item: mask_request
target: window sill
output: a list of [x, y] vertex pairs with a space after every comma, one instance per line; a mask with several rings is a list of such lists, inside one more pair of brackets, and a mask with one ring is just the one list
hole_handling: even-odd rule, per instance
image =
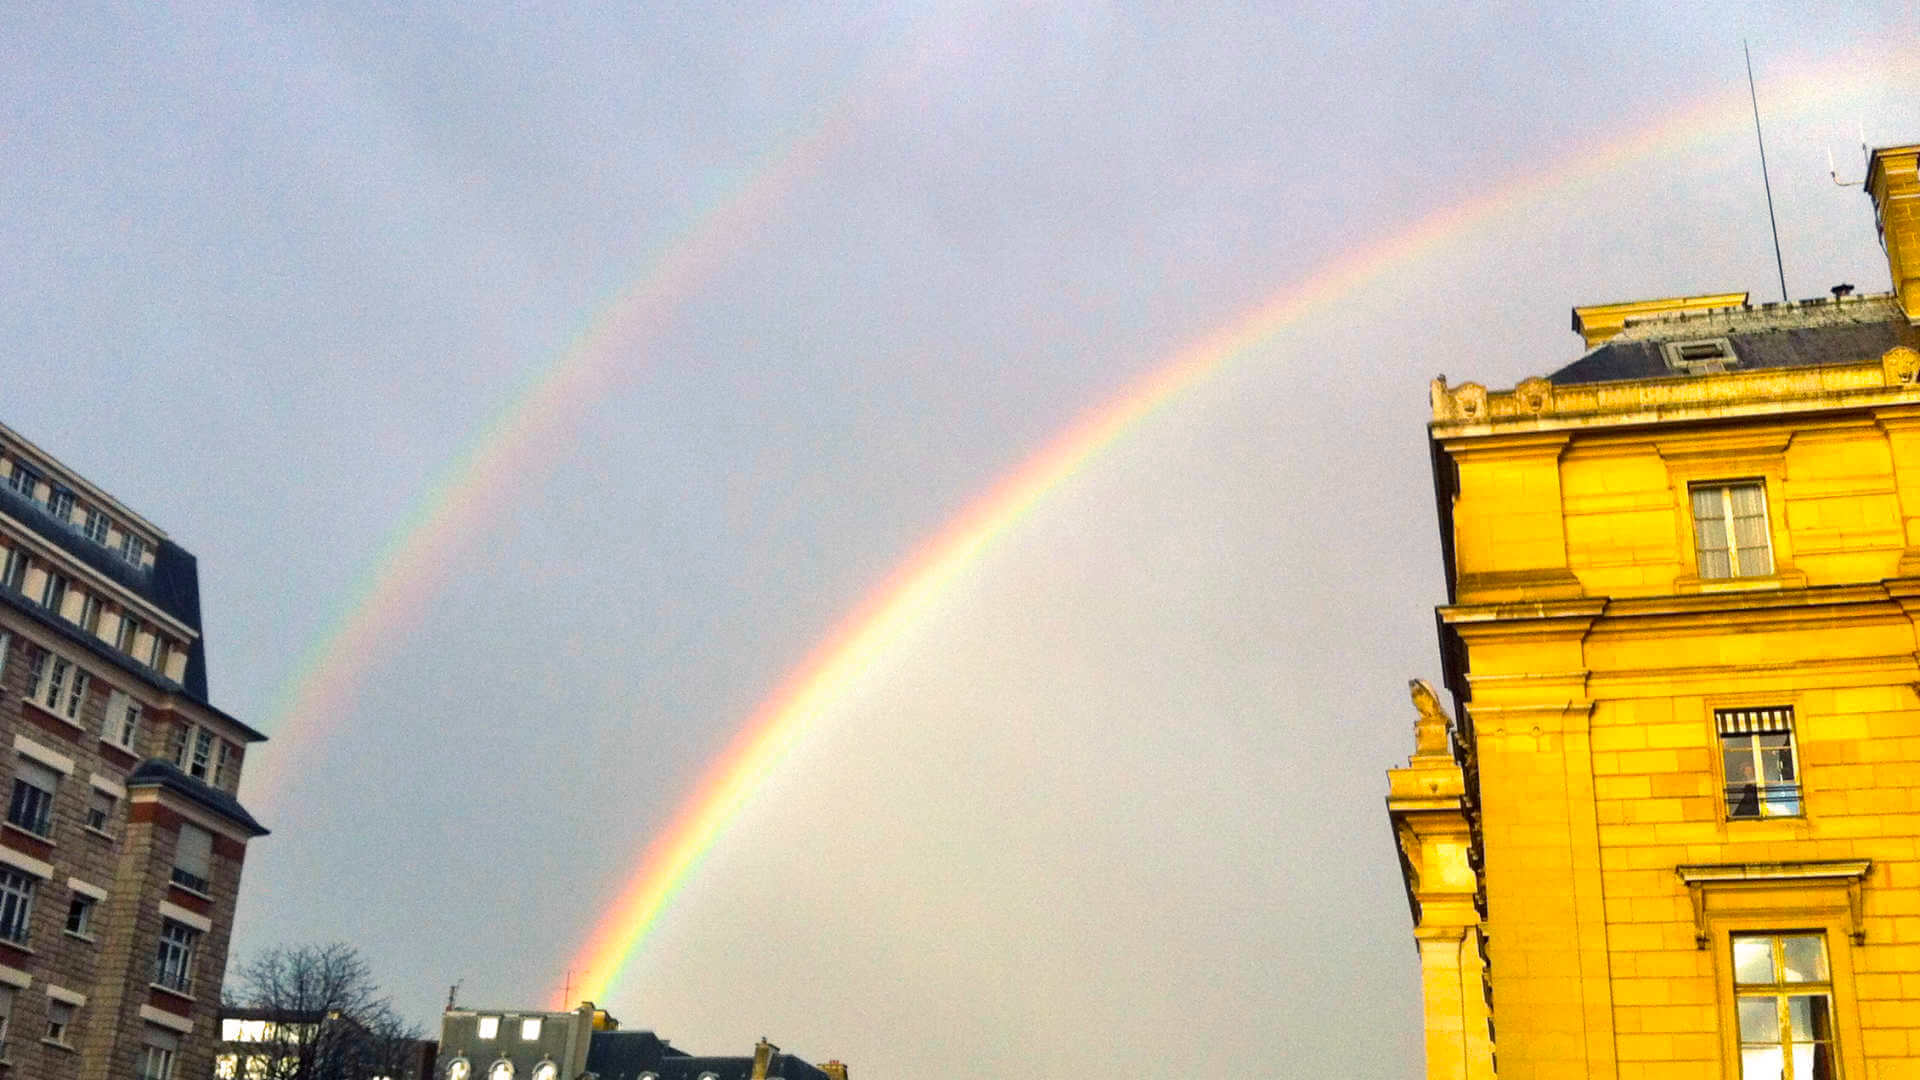
[[43, 1038], [39, 1041], [44, 1045], [60, 1048], [68, 1052], [77, 1053], [77, 1045], [58, 1041], [48, 1038]]
[[83, 826], [83, 830], [88, 833], [106, 840], [110, 842], [117, 842], [117, 836], [89, 825]]
[[27, 944], [25, 940], [17, 941], [0, 937], [0, 945], [30, 956], [37, 955], [36, 951]]
[[212, 895], [169, 878], [169, 886], [191, 896], [205, 901], [211, 904], [216, 902]]
[[131, 755], [138, 756], [134, 748], [129, 745], [124, 745], [106, 737], [100, 737], [99, 742], [104, 746]]
[[78, 933], [71, 930], [63, 930], [63, 935], [91, 944], [97, 943], [97, 938], [93, 935]]
[[46, 834], [38, 833], [9, 821], [0, 822], [0, 830], [10, 831], [32, 839], [36, 842], [52, 847], [56, 846], [50, 832]]
[[1706, 593], [1798, 589], [1807, 587], [1807, 575], [1800, 570], [1777, 570], [1771, 575], [1717, 578], [1702, 578], [1697, 573], [1678, 576], [1674, 582], [1674, 592], [1679, 593]]
[[192, 1003], [196, 1001], [190, 990], [176, 988], [157, 982], [151, 982], [148, 984], [151, 989], [158, 990], [173, 997]]
[[83, 725], [46, 706], [31, 696], [22, 696], [21, 701], [41, 713], [77, 731], [85, 733], [89, 730]]

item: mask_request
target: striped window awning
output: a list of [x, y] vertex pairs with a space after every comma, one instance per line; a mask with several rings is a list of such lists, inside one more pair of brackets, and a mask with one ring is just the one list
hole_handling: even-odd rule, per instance
[[1715, 710], [1716, 728], [1721, 735], [1780, 733], [1791, 733], [1793, 714], [1792, 707], [1777, 707]]

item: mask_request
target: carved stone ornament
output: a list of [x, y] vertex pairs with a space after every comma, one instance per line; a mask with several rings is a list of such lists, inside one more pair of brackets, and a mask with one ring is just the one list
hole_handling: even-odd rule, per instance
[[1419, 714], [1415, 731], [1415, 756], [1450, 756], [1451, 752], [1448, 733], [1452, 720], [1442, 706], [1434, 687], [1426, 679], [1409, 679], [1410, 696]]
[[1531, 377], [1520, 382], [1513, 391], [1513, 397], [1527, 413], [1539, 414], [1546, 411], [1551, 407], [1553, 400], [1553, 386], [1548, 380], [1538, 377]]
[[1920, 382], [1920, 353], [1911, 348], [1899, 346], [1889, 350], [1882, 355], [1881, 360], [1886, 384], [1890, 386], [1913, 386]]
[[1487, 411], [1487, 392], [1483, 386], [1473, 383], [1465, 383], [1458, 387], [1448, 387], [1444, 374], [1433, 379], [1430, 385], [1430, 398], [1434, 419], [1438, 421], [1466, 419], [1471, 420], [1485, 418]]

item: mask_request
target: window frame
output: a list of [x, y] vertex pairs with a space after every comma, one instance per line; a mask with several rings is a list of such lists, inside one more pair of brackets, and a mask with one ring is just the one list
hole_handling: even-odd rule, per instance
[[[1717, 704], [1710, 708], [1717, 757], [1715, 768], [1721, 782], [1720, 814], [1722, 822], [1801, 821], [1807, 818], [1806, 795], [1797, 710], [1793, 704], [1773, 701], [1763, 704]], [[1763, 738], [1785, 734], [1785, 754], [1790, 780], [1770, 784], [1765, 778], [1765, 754], [1780, 749], [1761, 745]], [[1742, 741], [1754, 782], [1748, 785], [1731, 771], [1728, 753]], [[1754, 804], [1752, 813], [1735, 813], [1737, 788], [1750, 788]], [[1776, 718], [1765, 714], [1785, 714], [1784, 727]]]
[[[1747, 477], [1738, 479], [1690, 481], [1687, 485], [1687, 512], [1691, 527], [1695, 574], [1703, 581], [1735, 581], [1743, 579], [1770, 578], [1775, 576], [1774, 533], [1770, 502], [1765, 477]], [[1755, 491], [1760, 501], [1760, 519], [1764, 523], [1763, 542], [1758, 549], [1764, 554], [1765, 567], [1758, 573], [1742, 572], [1741, 553], [1755, 551], [1754, 546], [1741, 546], [1735, 524], [1736, 519], [1734, 493], [1737, 489]], [[1717, 493], [1722, 515], [1719, 519], [1725, 544], [1724, 548], [1708, 548], [1703, 545], [1702, 520], [1697, 511], [1698, 495], [1710, 492]], [[1709, 575], [1701, 565], [1702, 551], [1724, 551], [1729, 573]]]
[[94, 543], [105, 546], [111, 526], [111, 519], [96, 507], [84, 506], [80, 530], [85, 538]]
[[[170, 883], [201, 895], [211, 895], [211, 881], [214, 837], [212, 831], [194, 823], [184, 821], [178, 826], [174, 852], [171, 858], [170, 871]], [[190, 844], [189, 836], [196, 837]]]
[[201, 931], [163, 915], [161, 931], [157, 937], [152, 982], [164, 989], [186, 995], [192, 995], [193, 969]]
[[100, 738], [108, 744], [131, 753], [136, 753], [143, 710], [141, 702], [122, 690], [112, 689], [109, 693], [108, 702], [103, 715]]
[[33, 899], [40, 879], [8, 865], [0, 865], [0, 941], [22, 946], [27, 945], [31, 938]]
[[[21, 755], [16, 755], [9, 795], [9, 808], [5, 819], [6, 823], [43, 840], [50, 840], [53, 832], [53, 810], [58, 797], [61, 776], [58, 771], [44, 764]], [[53, 778], [50, 787], [34, 782], [35, 772], [49, 774]]]
[[64, 927], [64, 933], [91, 942], [95, 937], [92, 931], [93, 918], [99, 902], [98, 898], [84, 893], [72, 892]]
[[[90, 683], [90, 674], [84, 667], [64, 654], [51, 649], [39, 648], [34, 657], [29, 682], [28, 700], [70, 724], [81, 726], [79, 718], [83, 711]], [[59, 674], [63, 665], [67, 674]]]

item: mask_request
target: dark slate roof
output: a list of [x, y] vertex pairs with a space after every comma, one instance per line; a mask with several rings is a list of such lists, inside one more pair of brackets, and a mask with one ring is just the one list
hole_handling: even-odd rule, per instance
[[[590, 1043], [587, 1068], [603, 1080], [634, 1080], [643, 1073], [652, 1072], [662, 1080], [697, 1080], [709, 1072], [722, 1080], [749, 1080], [752, 1074], [752, 1056], [691, 1056], [673, 1047], [649, 1031], [594, 1031]], [[783, 1080], [827, 1080], [827, 1073], [792, 1055], [775, 1053], [770, 1064], [768, 1077]]]
[[126, 787], [160, 787], [180, 795], [206, 809], [222, 816], [247, 830], [255, 837], [267, 835], [269, 831], [256, 820], [235, 797], [187, 774], [169, 762], [154, 757], [140, 762], [126, 779]]
[[150, 569], [129, 563], [118, 554], [88, 539], [70, 524], [54, 518], [43, 505], [4, 485], [0, 485], [0, 510], [26, 525], [36, 534], [94, 570], [153, 603], [163, 611], [193, 628], [195, 635], [182, 685], [196, 700], [205, 702], [208, 694], [195, 556], [171, 541], [162, 541], [155, 550], [155, 565]]
[[[45, 608], [16, 591], [0, 587], [0, 602], [60, 636], [73, 646], [85, 651], [92, 657], [151, 687], [185, 696], [207, 711], [234, 725], [251, 741], [265, 741], [267, 737], [249, 725], [218, 708], [206, 700], [204, 693], [195, 693], [191, 687], [174, 682], [158, 672], [135, 660], [75, 625], [49, 612]], [[198, 656], [199, 644], [196, 640], [195, 649]], [[190, 659], [189, 674], [194, 670]]]
[[1887, 297], [1867, 297], [1839, 302], [1820, 300], [1662, 317], [1633, 322], [1619, 335], [1599, 345], [1579, 359], [1547, 377], [1552, 384], [1565, 385], [1684, 375], [1668, 366], [1662, 347], [1669, 342], [1725, 337], [1737, 359], [1727, 370], [1804, 367], [1856, 363], [1876, 359], [1889, 348], [1910, 342], [1906, 319], [1897, 315]]

